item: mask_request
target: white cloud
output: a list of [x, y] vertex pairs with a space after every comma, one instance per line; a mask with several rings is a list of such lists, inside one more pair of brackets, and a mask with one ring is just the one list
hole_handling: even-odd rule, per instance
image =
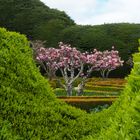
[[97, 24], [110, 23], [127, 22], [136, 23], [140, 23], [140, 15], [139, 17], [140, 9], [140, 0], [69, 0], [71, 1], [63, 0], [40, 0], [43, 2], [47, 5], [52, 8], [56, 8], [62, 11], [65, 11], [71, 18], [75, 20], [76, 23], [81, 24]]

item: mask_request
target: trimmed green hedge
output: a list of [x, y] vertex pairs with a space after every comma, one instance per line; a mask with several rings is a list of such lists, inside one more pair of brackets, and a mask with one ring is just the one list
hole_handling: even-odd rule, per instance
[[99, 90], [103, 91], [107, 91], [118, 92], [123, 90], [125, 88], [120, 87], [106, 86], [95, 86], [86, 84], [85, 87], [86, 88], [84, 89], [93, 90], [99, 91], [97, 90], [101, 91]]
[[[105, 140], [139, 140], [140, 138], [140, 52], [138, 53], [134, 54], [134, 67], [131, 72], [131, 73], [127, 79], [128, 81], [128, 83], [125, 88], [122, 95], [120, 97], [107, 111], [114, 112], [109, 116], [108, 125], [107, 127], [103, 127], [100, 133], [99, 132], [97, 137], [97, 134], [95, 137], [94, 135], [90, 136], [87, 137], [87, 140], [96, 140], [100, 139]], [[140, 51], [140, 47], [139, 50]]]
[[79, 140], [91, 134], [96, 133], [101, 129], [101, 125], [98, 126], [97, 119], [93, 117], [85, 112], [70, 106], [63, 102], [58, 100], [55, 96], [46, 79], [42, 77], [32, 58], [32, 52], [30, 48], [29, 49], [29, 44], [25, 36], [14, 32], [9, 32], [4, 29], [0, 29], [0, 140], [42, 140], [46, 139], [51, 140]]
[[[118, 92], [114, 91], [109, 91], [105, 90], [101, 91], [95, 90], [84, 90], [84, 92], [82, 96], [109, 96], [118, 95], [116, 96], [120, 95], [121, 92], [117, 91]], [[65, 90], [60, 88], [56, 88], [55, 90], [54, 88], [54, 92], [56, 96], [66, 96], [67, 95]], [[77, 93], [74, 89], [73, 92], [72, 96], [76, 96]]]

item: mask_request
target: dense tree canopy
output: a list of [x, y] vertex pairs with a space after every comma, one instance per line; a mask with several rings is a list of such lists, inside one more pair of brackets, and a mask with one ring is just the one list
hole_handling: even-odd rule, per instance
[[[132, 53], [137, 52], [138, 40], [138, 39], [140, 36], [140, 24], [133, 24], [125, 23], [121, 23], [119, 24], [108, 24], [92, 26], [79, 26], [81, 25], [72, 26], [63, 30], [61, 36], [63, 42], [72, 44], [73, 46], [77, 47], [83, 51], [91, 51], [95, 48], [101, 51], [109, 49], [108, 50], [112, 49], [111, 48], [111, 46], [115, 46], [115, 50], [116, 48], [120, 53], [120, 55], [124, 61], [126, 61], [131, 57]], [[131, 68], [130, 66], [125, 63], [124, 62], [124, 67], [121, 68], [117, 70], [113, 71], [111, 75], [115, 77], [122, 76], [126, 76], [129, 72]]]
[[[64, 14], [66, 13], [62, 11], [62, 12], [55, 9], [51, 9], [45, 5], [39, 0], [23, 0], [25, 1], [17, 0], [0, 0], [0, 26], [3, 27], [7, 28], [10, 30], [12, 30], [20, 32], [26, 34], [29, 38], [30, 39], [35, 39], [35, 37], [38, 37], [38, 32], [42, 31], [41, 29], [44, 28], [44, 24], [46, 28], [45, 29], [49, 31], [43, 36], [42, 34], [40, 38], [43, 39], [45, 35], [46, 37], [45, 39], [50, 40], [50, 37], [47, 39], [48, 36], [46, 36], [46, 34], [50, 34], [51, 37], [58, 36], [58, 32], [66, 27], [74, 24], [73, 20], [70, 19], [68, 15]], [[58, 22], [62, 25], [61, 26], [59, 29], [59, 25], [55, 27], [53, 27], [54, 24], [57, 24]], [[54, 19], [56, 20], [56, 23], [55, 23], [50, 26]], [[53, 36], [49, 33], [52, 31], [54, 33]], [[37, 30], [38, 27], [41, 28], [40, 30]], [[56, 34], [55, 32], [56, 30]]]
[[83, 50], [93, 50], [93, 47], [102, 51], [110, 48], [111, 50], [111, 46], [115, 46], [115, 47], [121, 54], [123, 58], [123, 59], [127, 58], [130, 53], [137, 51], [138, 41], [138, 39], [140, 35], [140, 24], [132, 24], [122, 23], [120, 24], [108, 24], [92, 26], [79, 26], [81, 25], [73, 26], [69, 27], [62, 31], [62, 41], [69, 43], [70, 43], [75, 46], [78, 47]]

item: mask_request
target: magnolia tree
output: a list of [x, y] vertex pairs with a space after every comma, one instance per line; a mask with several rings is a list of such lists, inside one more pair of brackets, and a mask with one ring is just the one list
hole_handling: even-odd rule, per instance
[[64, 87], [66, 91], [68, 96], [71, 96], [72, 95], [73, 83], [79, 76], [83, 73], [84, 65], [86, 62], [86, 56], [75, 48], [73, 48], [69, 45], [67, 44], [63, 44], [61, 41], [59, 44], [59, 51], [58, 68], [59, 68], [64, 79], [65, 83]]
[[75, 48], [73, 48], [69, 45], [68, 44], [64, 44], [61, 42], [59, 43], [59, 47], [58, 49], [52, 48], [46, 48], [42, 47], [38, 49], [36, 54], [37, 54], [36, 58], [43, 66], [48, 75], [53, 72], [55, 75], [55, 72], [59, 69], [64, 79], [65, 83], [65, 84], [60, 83], [65, 89], [67, 93], [68, 96], [70, 96], [72, 95], [73, 83], [80, 75], [83, 71], [84, 65], [86, 62], [86, 58], [84, 54], [83, 54]]
[[109, 51], [107, 50], [102, 52], [95, 49], [90, 54], [86, 53], [86, 55], [87, 61], [86, 61], [88, 65], [88, 69], [85, 74], [83, 72], [82, 76], [82, 80], [80, 84], [78, 86], [78, 95], [81, 95], [83, 93], [83, 89], [85, 84], [85, 82], [90, 75], [93, 71], [100, 71], [101, 75], [103, 78], [107, 78], [110, 72], [115, 69], [123, 65], [123, 62], [119, 56], [119, 55], [118, 51], [114, 50], [114, 48], [113, 46], [111, 51]]
[[[102, 52], [95, 49], [94, 50], [93, 52], [89, 53], [88, 52], [82, 53], [75, 48], [72, 48], [69, 44], [65, 44], [61, 42], [59, 43], [59, 47], [58, 49], [54, 48], [46, 48], [42, 47], [42, 46], [36, 49], [36, 60], [40, 62], [42, 65], [48, 76], [50, 77], [54, 76], [57, 70], [59, 69], [62, 75], [65, 82], [64, 84], [60, 83], [64, 88], [66, 91], [68, 96], [72, 96], [73, 83], [78, 77], [82, 77], [81, 83], [77, 86], [78, 95], [82, 95], [84, 86], [87, 79], [93, 71], [100, 71], [101, 74], [103, 78], [109, 77], [108, 76], [110, 71], [114, 70], [118, 67], [123, 65], [123, 62], [119, 56], [118, 50], [117, 52], [113, 47], [111, 51], [106, 50]], [[83, 72], [85, 64], [86, 65], [88, 65], [88, 70]]]
[[121, 66], [123, 66], [123, 62], [125, 61], [122, 61], [119, 55], [119, 53], [116, 49], [115, 51], [113, 46], [111, 51], [106, 50], [102, 52], [100, 51], [96, 51], [98, 50], [94, 49], [93, 53], [88, 56], [88, 65], [89, 63], [91, 65], [91, 69], [96, 71], [100, 71], [101, 75], [103, 78], [107, 78], [110, 72], [115, 69]]

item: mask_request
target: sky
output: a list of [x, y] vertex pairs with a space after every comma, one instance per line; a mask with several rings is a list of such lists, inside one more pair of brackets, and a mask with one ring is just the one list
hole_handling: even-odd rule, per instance
[[106, 23], [118, 23], [123, 22], [136, 23], [140, 23], [140, 0], [40, 0], [43, 2], [48, 6], [51, 8], [54, 8], [59, 10], [64, 11], [75, 21], [75, 23], [82, 25], [97, 25]]

